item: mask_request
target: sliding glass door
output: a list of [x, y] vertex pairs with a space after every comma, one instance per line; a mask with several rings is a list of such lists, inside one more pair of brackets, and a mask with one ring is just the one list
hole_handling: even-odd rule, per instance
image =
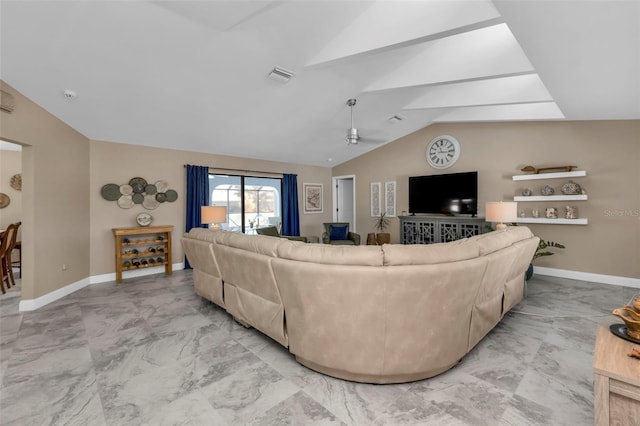
[[276, 226], [280, 229], [282, 202], [281, 193], [282, 180], [278, 178], [272, 178], [210, 174], [209, 179], [212, 192], [211, 203], [216, 206], [227, 206], [228, 222], [222, 225], [223, 229], [239, 232], [250, 233], [255, 233], [255, 229], [271, 225]]

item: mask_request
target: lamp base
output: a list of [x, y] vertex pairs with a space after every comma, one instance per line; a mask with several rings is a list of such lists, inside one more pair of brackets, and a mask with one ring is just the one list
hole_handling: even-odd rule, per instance
[[508, 226], [504, 223], [499, 223], [497, 224], [496, 225], [496, 230], [506, 229], [507, 227]]

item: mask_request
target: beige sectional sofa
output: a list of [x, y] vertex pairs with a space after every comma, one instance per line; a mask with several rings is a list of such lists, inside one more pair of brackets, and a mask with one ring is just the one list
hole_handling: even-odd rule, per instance
[[184, 235], [182, 242], [187, 257], [192, 266], [196, 293], [224, 308], [242, 324], [256, 328], [289, 349], [303, 365], [331, 376], [360, 382], [377, 383], [396, 383], [417, 380], [437, 375], [452, 367], [481, 340], [523, 296], [524, 275], [539, 241], [526, 226], [517, 226], [450, 243], [425, 245], [341, 246], [311, 244], [264, 236], [254, 236], [197, 228]]

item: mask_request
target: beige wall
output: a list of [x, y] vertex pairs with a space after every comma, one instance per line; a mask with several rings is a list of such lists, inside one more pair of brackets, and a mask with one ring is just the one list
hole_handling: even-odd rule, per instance
[[[186, 182], [184, 165], [188, 164], [247, 170], [254, 170], [278, 173], [292, 173], [298, 175], [298, 187], [300, 203], [302, 199], [302, 187], [304, 182], [323, 183], [326, 192], [331, 186], [331, 170], [326, 168], [198, 153], [186, 151], [172, 150], [98, 141], [91, 141], [90, 209], [91, 213], [91, 276], [115, 272], [112, 228], [136, 226], [135, 218], [141, 211], [148, 211], [154, 218], [153, 225], [174, 225], [173, 244], [173, 263], [179, 263], [184, 259], [180, 240], [185, 228], [185, 200]], [[108, 183], [122, 184], [137, 176], [142, 177], [151, 182], [166, 180], [180, 195], [175, 203], [163, 203], [155, 210], [146, 210], [140, 205], [136, 205], [131, 209], [120, 209], [115, 202], [105, 201], [100, 194], [101, 187]], [[304, 215], [300, 204], [300, 225], [301, 235], [311, 235], [320, 236], [322, 229], [322, 222], [330, 220], [331, 212], [326, 203], [330, 201], [330, 194], [325, 194], [325, 208], [323, 214]]]
[[[635, 278], [640, 277], [640, 121], [616, 121], [437, 124], [423, 129], [334, 168], [332, 172], [334, 176], [355, 174], [357, 185], [357, 220], [359, 233], [374, 232], [369, 206], [369, 186], [371, 182], [397, 181], [397, 213], [408, 209], [408, 176], [461, 172], [477, 170], [479, 174], [480, 215], [484, 215], [484, 203], [488, 201], [510, 200], [527, 185], [539, 194], [540, 187], [547, 183], [559, 190], [564, 180], [515, 182], [510, 178], [524, 166], [575, 165], [587, 171], [588, 176], [574, 179], [588, 191], [589, 200], [570, 203], [578, 207], [580, 215], [589, 218], [588, 226], [564, 225], [531, 225], [531, 230], [542, 238], [564, 243], [568, 248], [556, 255], [537, 260], [536, 265], [585, 272]], [[427, 145], [435, 136], [448, 133], [459, 140], [462, 149], [460, 158], [454, 166], [444, 171], [438, 171], [430, 167], [424, 158]], [[519, 203], [519, 211], [524, 209], [529, 217], [533, 207], [556, 206], [562, 213], [567, 202], [551, 203]], [[392, 242], [399, 242], [399, 221], [394, 218], [391, 226]]]
[[[22, 237], [23, 263], [22, 292], [24, 299], [33, 299], [88, 277], [90, 244], [89, 233], [89, 140], [3, 82], [0, 82], [0, 87], [14, 96], [16, 105], [12, 113], [0, 112], [0, 138], [23, 145]], [[62, 264], [67, 264], [67, 270], [62, 270]]]
[[[22, 191], [16, 190], [10, 186], [10, 180], [13, 175], [21, 173], [22, 169], [22, 151], [0, 150], [0, 192], [9, 196], [11, 200], [8, 206], [0, 210], [0, 229], [5, 229], [9, 224], [21, 221], [22, 217]], [[20, 228], [19, 237], [21, 232]]]

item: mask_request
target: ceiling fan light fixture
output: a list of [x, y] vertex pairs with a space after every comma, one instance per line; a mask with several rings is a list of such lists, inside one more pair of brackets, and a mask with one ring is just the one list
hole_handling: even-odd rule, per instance
[[358, 134], [358, 130], [357, 129], [352, 127], [353, 128], [351, 128], [347, 130], [346, 141], [350, 144], [357, 144], [360, 138]]

